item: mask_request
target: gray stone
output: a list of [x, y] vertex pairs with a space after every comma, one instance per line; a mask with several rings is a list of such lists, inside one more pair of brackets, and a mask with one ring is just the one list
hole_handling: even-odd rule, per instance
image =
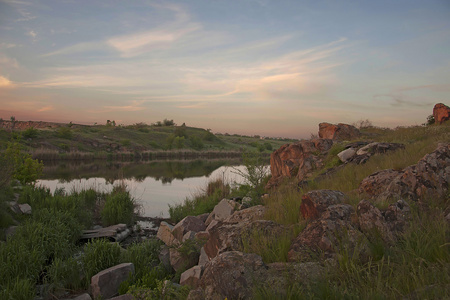
[[203, 246], [200, 251], [200, 255], [198, 265], [199, 266], [203, 268], [206, 264], [206, 263], [210, 261], [209, 257], [208, 256], [205, 251], [205, 250]]
[[209, 215], [209, 213], [205, 213], [197, 216], [196, 217], [204, 223], [205, 223]]
[[234, 211], [240, 208], [240, 204], [232, 200], [224, 199], [222, 199], [214, 208], [205, 223], [207, 226], [214, 220], [220, 221], [225, 219], [234, 213]]
[[5, 234], [6, 238], [7, 238], [14, 235], [18, 227], [19, 226], [11, 226], [9, 227], [5, 230]]
[[169, 250], [170, 254], [170, 263], [172, 267], [176, 272], [182, 269], [186, 269], [196, 265], [198, 264], [198, 260], [199, 256], [198, 253], [191, 253], [188, 255], [184, 255], [174, 248], [170, 248]]
[[169, 270], [172, 268], [170, 260], [170, 254], [169, 247], [167, 246], [162, 246], [158, 257], [162, 264]]
[[206, 226], [204, 222], [197, 218], [192, 216], [187, 216], [178, 223], [175, 226], [172, 231], [173, 236], [179, 241], [182, 241], [184, 235], [189, 231], [197, 232], [206, 230]]
[[193, 289], [197, 288], [198, 286], [202, 271], [202, 268], [199, 266], [195, 266], [191, 268], [182, 273], [180, 279], [180, 284], [183, 285], [187, 285], [189, 286]]
[[344, 163], [351, 159], [356, 154], [356, 150], [352, 148], [351, 148], [344, 150], [336, 155], [339, 157], [338, 158]]
[[30, 205], [28, 204], [19, 204], [19, 208], [22, 213], [25, 214], [30, 214], [32, 213], [32, 209]]
[[163, 221], [161, 223], [157, 233], [156, 237], [166, 244], [166, 245], [170, 247], [173, 246], [178, 246], [180, 242], [176, 239], [172, 233], [173, 226]]
[[92, 297], [97, 298], [102, 297], [103, 299], [107, 299], [117, 295], [121, 283], [129, 278], [130, 275], [134, 273], [135, 269], [133, 263], [123, 263], [102, 271], [95, 275], [91, 279], [91, 285]]
[[264, 214], [266, 210], [265, 206], [259, 205], [255, 206], [240, 210], [234, 213], [226, 219], [223, 221], [229, 223], [248, 222], [256, 220], [260, 220], [264, 218]]
[[185, 233], [182, 239], [182, 241], [183, 243], [188, 240], [192, 240], [195, 239], [196, 233], [192, 231], [187, 231], [189, 232]]
[[378, 143], [379, 142], [375, 142], [371, 143], [359, 149], [356, 154], [359, 156], [359, 155], [363, 155], [368, 154], [371, 148], [375, 147]]
[[216, 220], [212, 220], [211, 222], [206, 229], [207, 232], [208, 230], [208, 232], [218, 224], [218, 221]]
[[91, 296], [87, 293], [83, 293], [85, 294], [82, 294], [76, 297], [71, 299], [72, 300], [92, 300]]

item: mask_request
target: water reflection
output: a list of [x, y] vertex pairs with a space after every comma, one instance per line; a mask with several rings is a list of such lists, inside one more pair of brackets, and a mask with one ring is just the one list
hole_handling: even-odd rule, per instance
[[132, 194], [142, 206], [142, 215], [150, 217], [168, 217], [168, 205], [182, 202], [186, 197], [196, 193], [207, 185], [208, 181], [219, 177], [228, 182], [241, 182], [242, 178], [234, 172], [233, 168], [243, 169], [239, 160], [227, 160], [220, 159], [216, 160], [174, 161], [132, 162], [115, 162], [109, 163], [104, 161], [85, 163], [72, 163], [64, 162], [57, 164], [45, 164], [44, 174], [37, 184], [49, 187], [53, 193], [56, 188], [63, 188], [68, 191], [93, 187], [101, 191], [110, 191], [115, 183], [120, 180], [126, 183]]

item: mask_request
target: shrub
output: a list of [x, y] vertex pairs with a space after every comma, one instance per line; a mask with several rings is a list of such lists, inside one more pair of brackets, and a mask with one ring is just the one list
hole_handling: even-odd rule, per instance
[[35, 138], [37, 137], [39, 132], [38, 131], [38, 130], [33, 127], [31, 127], [27, 129], [22, 132], [22, 136], [27, 139], [30, 138], [30, 139]]
[[204, 145], [200, 138], [196, 136], [191, 136], [189, 139], [192, 146], [195, 150], [202, 150], [204, 147]]
[[121, 145], [125, 147], [130, 146], [131, 144], [130, 140], [128, 139], [125, 139], [121, 140]]

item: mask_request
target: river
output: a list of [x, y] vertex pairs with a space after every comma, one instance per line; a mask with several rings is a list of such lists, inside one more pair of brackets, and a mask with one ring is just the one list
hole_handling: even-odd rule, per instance
[[168, 206], [183, 202], [185, 198], [189, 197], [205, 188], [209, 181], [220, 178], [229, 183], [242, 183], [243, 178], [235, 173], [237, 169], [244, 170], [240, 160], [230, 160], [216, 159], [214, 160], [167, 161], [130, 162], [115, 162], [97, 161], [85, 163], [81, 162], [68, 162], [48, 163], [44, 164], [43, 176], [37, 182], [37, 186], [46, 186], [53, 192], [58, 188], [63, 188], [67, 191], [86, 189], [92, 187], [99, 191], [110, 191], [114, 185], [124, 182], [134, 198], [140, 206], [140, 214], [145, 217], [160, 217], [165, 218], [169, 217]]

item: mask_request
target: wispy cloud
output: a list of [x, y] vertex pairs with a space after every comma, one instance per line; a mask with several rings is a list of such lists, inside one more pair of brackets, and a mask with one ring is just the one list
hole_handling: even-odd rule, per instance
[[15, 84], [7, 78], [3, 76], [0, 75], [0, 88], [11, 88], [15, 87]]
[[42, 57], [47, 57], [59, 55], [69, 55], [71, 54], [84, 52], [96, 50], [107, 50], [108, 46], [107, 48], [106, 43], [94, 41], [96, 42], [87, 42], [77, 43], [77, 44], [62, 48], [58, 50], [42, 55]]
[[15, 58], [11, 58], [2, 53], [0, 53], [0, 65], [2, 65], [6, 67], [7, 68], [12, 68], [16, 69], [19, 68], [19, 64]]
[[148, 108], [141, 105], [145, 103], [145, 101], [130, 101], [132, 102], [128, 105], [107, 106], [103, 106], [105, 107], [99, 109], [89, 110], [90, 113], [96, 113], [115, 112], [132, 112], [141, 111], [146, 109]]

